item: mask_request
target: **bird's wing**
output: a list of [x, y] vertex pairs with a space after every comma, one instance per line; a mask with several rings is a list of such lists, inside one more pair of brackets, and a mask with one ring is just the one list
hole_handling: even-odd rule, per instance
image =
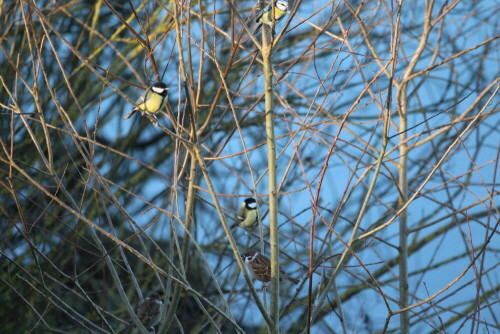
[[135, 105], [129, 114], [124, 117], [124, 119], [127, 119], [131, 117], [135, 112], [135, 111], [139, 110], [138, 106], [140, 106], [145, 101], [146, 97], [149, 92], [149, 89], [146, 91], [136, 100]]
[[137, 311], [137, 316], [141, 322], [143, 322], [147, 319], [154, 317], [158, 312], [160, 307], [160, 304], [159, 304], [153, 300], [146, 300], [143, 305], [143, 307], [140, 307]]
[[269, 12], [271, 9], [271, 4], [267, 5], [263, 10], [261, 10], [256, 19], [257, 24], [259, 22], [260, 22], [261, 17], [267, 12]]
[[243, 204], [240, 208], [237, 214], [237, 218], [240, 220], [244, 220], [245, 218], [245, 205]]
[[146, 100], [147, 95], [148, 95], [150, 90], [149, 89], [147, 90], [137, 99], [136, 104], [137, 105], [141, 104], [142, 103]]
[[266, 256], [261, 254], [260, 253], [258, 257], [257, 257], [260, 263], [262, 263], [266, 266], [269, 267], [271, 266], [271, 262], [269, 258]]
[[254, 275], [259, 276], [270, 276], [271, 274], [271, 264], [269, 260], [266, 256], [260, 255], [255, 258], [252, 264], [253, 264], [253, 271]]
[[146, 300], [139, 306], [136, 312], [137, 317], [138, 317], [141, 322], [147, 317], [147, 311], [148, 307], [146, 307], [146, 305], [149, 301]]

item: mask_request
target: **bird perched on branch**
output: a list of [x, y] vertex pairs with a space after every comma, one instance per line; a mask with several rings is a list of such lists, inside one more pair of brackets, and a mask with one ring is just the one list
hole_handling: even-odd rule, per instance
[[[264, 283], [264, 284], [271, 281], [271, 263], [269, 259], [265, 256], [253, 250], [246, 250], [241, 256], [247, 266], [254, 277], [258, 280]], [[286, 280], [290, 281], [294, 285], [298, 284], [300, 281], [289, 276], [285, 274], [284, 270], [279, 266], [279, 280]]]
[[231, 228], [238, 226], [244, 228], [248, 228], [254, 225], [258, 220], [257, 203], [255, 199], [250, 197], [245, 199], [240, 208], [238, 212], [237, 217], [239, 221], [231, 226]]
[[282, 19], [286, 15], [288, 8], [288, 1], [283, 0], [279, 0], [274, 2], [274, 20], [273, 15], [272, 4], [270, 4], [263, 9], [258, 15], [255, 22], [259, 24], [253, 34], [256, 34], [260, 30], [263, 24], [269, 25], [272, 29], [273, 37], [276, 33], [274, 27], [275, 23]]
[[168, 88], [166, 84], [162, 82], [155, 82], [148, 88], [136, 102], [136, 106], [122, 119], [126, 120], [129, 119], [135, 112], [139, 111], [143, 114], [146, 113], [150, 115], [154, 118], [156, 118], [156, 114], [161, 111], [165, 105], [167, 101], [167, 94]]
[[160, 322], [163, 305], [163, 301], [161, 299], [160, 293], [155, 292], [145, 299], [138, 307], [136, 313], [137, 316], [143, 325], [147, 328], [152, 328]]

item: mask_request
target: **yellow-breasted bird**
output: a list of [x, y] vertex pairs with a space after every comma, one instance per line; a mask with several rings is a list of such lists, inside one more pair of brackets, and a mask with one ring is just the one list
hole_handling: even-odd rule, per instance
[[259, 14], [256, 19], [256, 23], [258, 23], [257, 29], [254, 32], [255, 35], [261, 28], [263, 24], [269, 25], [272, 29], [273, 36], [275, 34], [274, 23], [272, 22], [277, 22], [283, 18], [286, 14], [288, 9], [288, 1], [283, 0], [279, 0], [274, 2], [275, 6], [274, 11], [274, 21], [272, 17], [273, 12], [271, 3], [263, 9]]
[[257, 203], [255, 199], [250, 197], [245, 199], [240, 208], [238, 212], [237, 217], [239, 221], [231, 226], [231, 228], [238, 226], [244, 228], [248, 228], [254, 225], [258, 220]]
[[166, 84], [162, 82], [155, 82], [148, 88], [136, 102], [136, 106], [122, 119], [126, 120], [129, 119], [135, 112], [139, 111], [143, 114], [146, 113], [150, 115], [155, 118], [157, 113], [164, 107], [167, 101], [167, 94], [168, 88]]

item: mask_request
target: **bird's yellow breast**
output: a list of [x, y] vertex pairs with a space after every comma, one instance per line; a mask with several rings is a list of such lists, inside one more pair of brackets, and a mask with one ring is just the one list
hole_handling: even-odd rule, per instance
[[[268, 24], [268, 25], [272, 23], [272, 10], [268, 11], [269, 12], [264, 13], [260, 19], [260, 22], [264, 24]], [[274, 11], [275, 17], [275, 21], [277, 21], [281, 19], [286, 13], [286, 12], [279, 9], [280, 8], [275, 7]]]
[[149, 113], [156, 113], [160, 111], [163, 107], [166, 100], [166, 98], [164, 98], [160, 95], [156, 94], [152, 94], [146, 100], [146, 101], [138, 105], [138, 108]]

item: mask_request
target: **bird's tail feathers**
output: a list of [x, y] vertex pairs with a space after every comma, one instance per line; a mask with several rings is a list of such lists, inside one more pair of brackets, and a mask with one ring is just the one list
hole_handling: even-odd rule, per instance
[[123, 117], [123, 120], [126, 120], [132, 117], [138, 110], [137, 108], [133, 108], [127, 115]]
[[297, 285], [300, 281], [300, 280], [293, 278], [287, 275], [284, 275], [280, 276], [284, 279], [285, 279], [291, 282], [292, 284]]
[[260, 23], [257, 27], [256, 29], [253, 33], [254, 35], [257, 34], [262, 27], [262, 23]]

